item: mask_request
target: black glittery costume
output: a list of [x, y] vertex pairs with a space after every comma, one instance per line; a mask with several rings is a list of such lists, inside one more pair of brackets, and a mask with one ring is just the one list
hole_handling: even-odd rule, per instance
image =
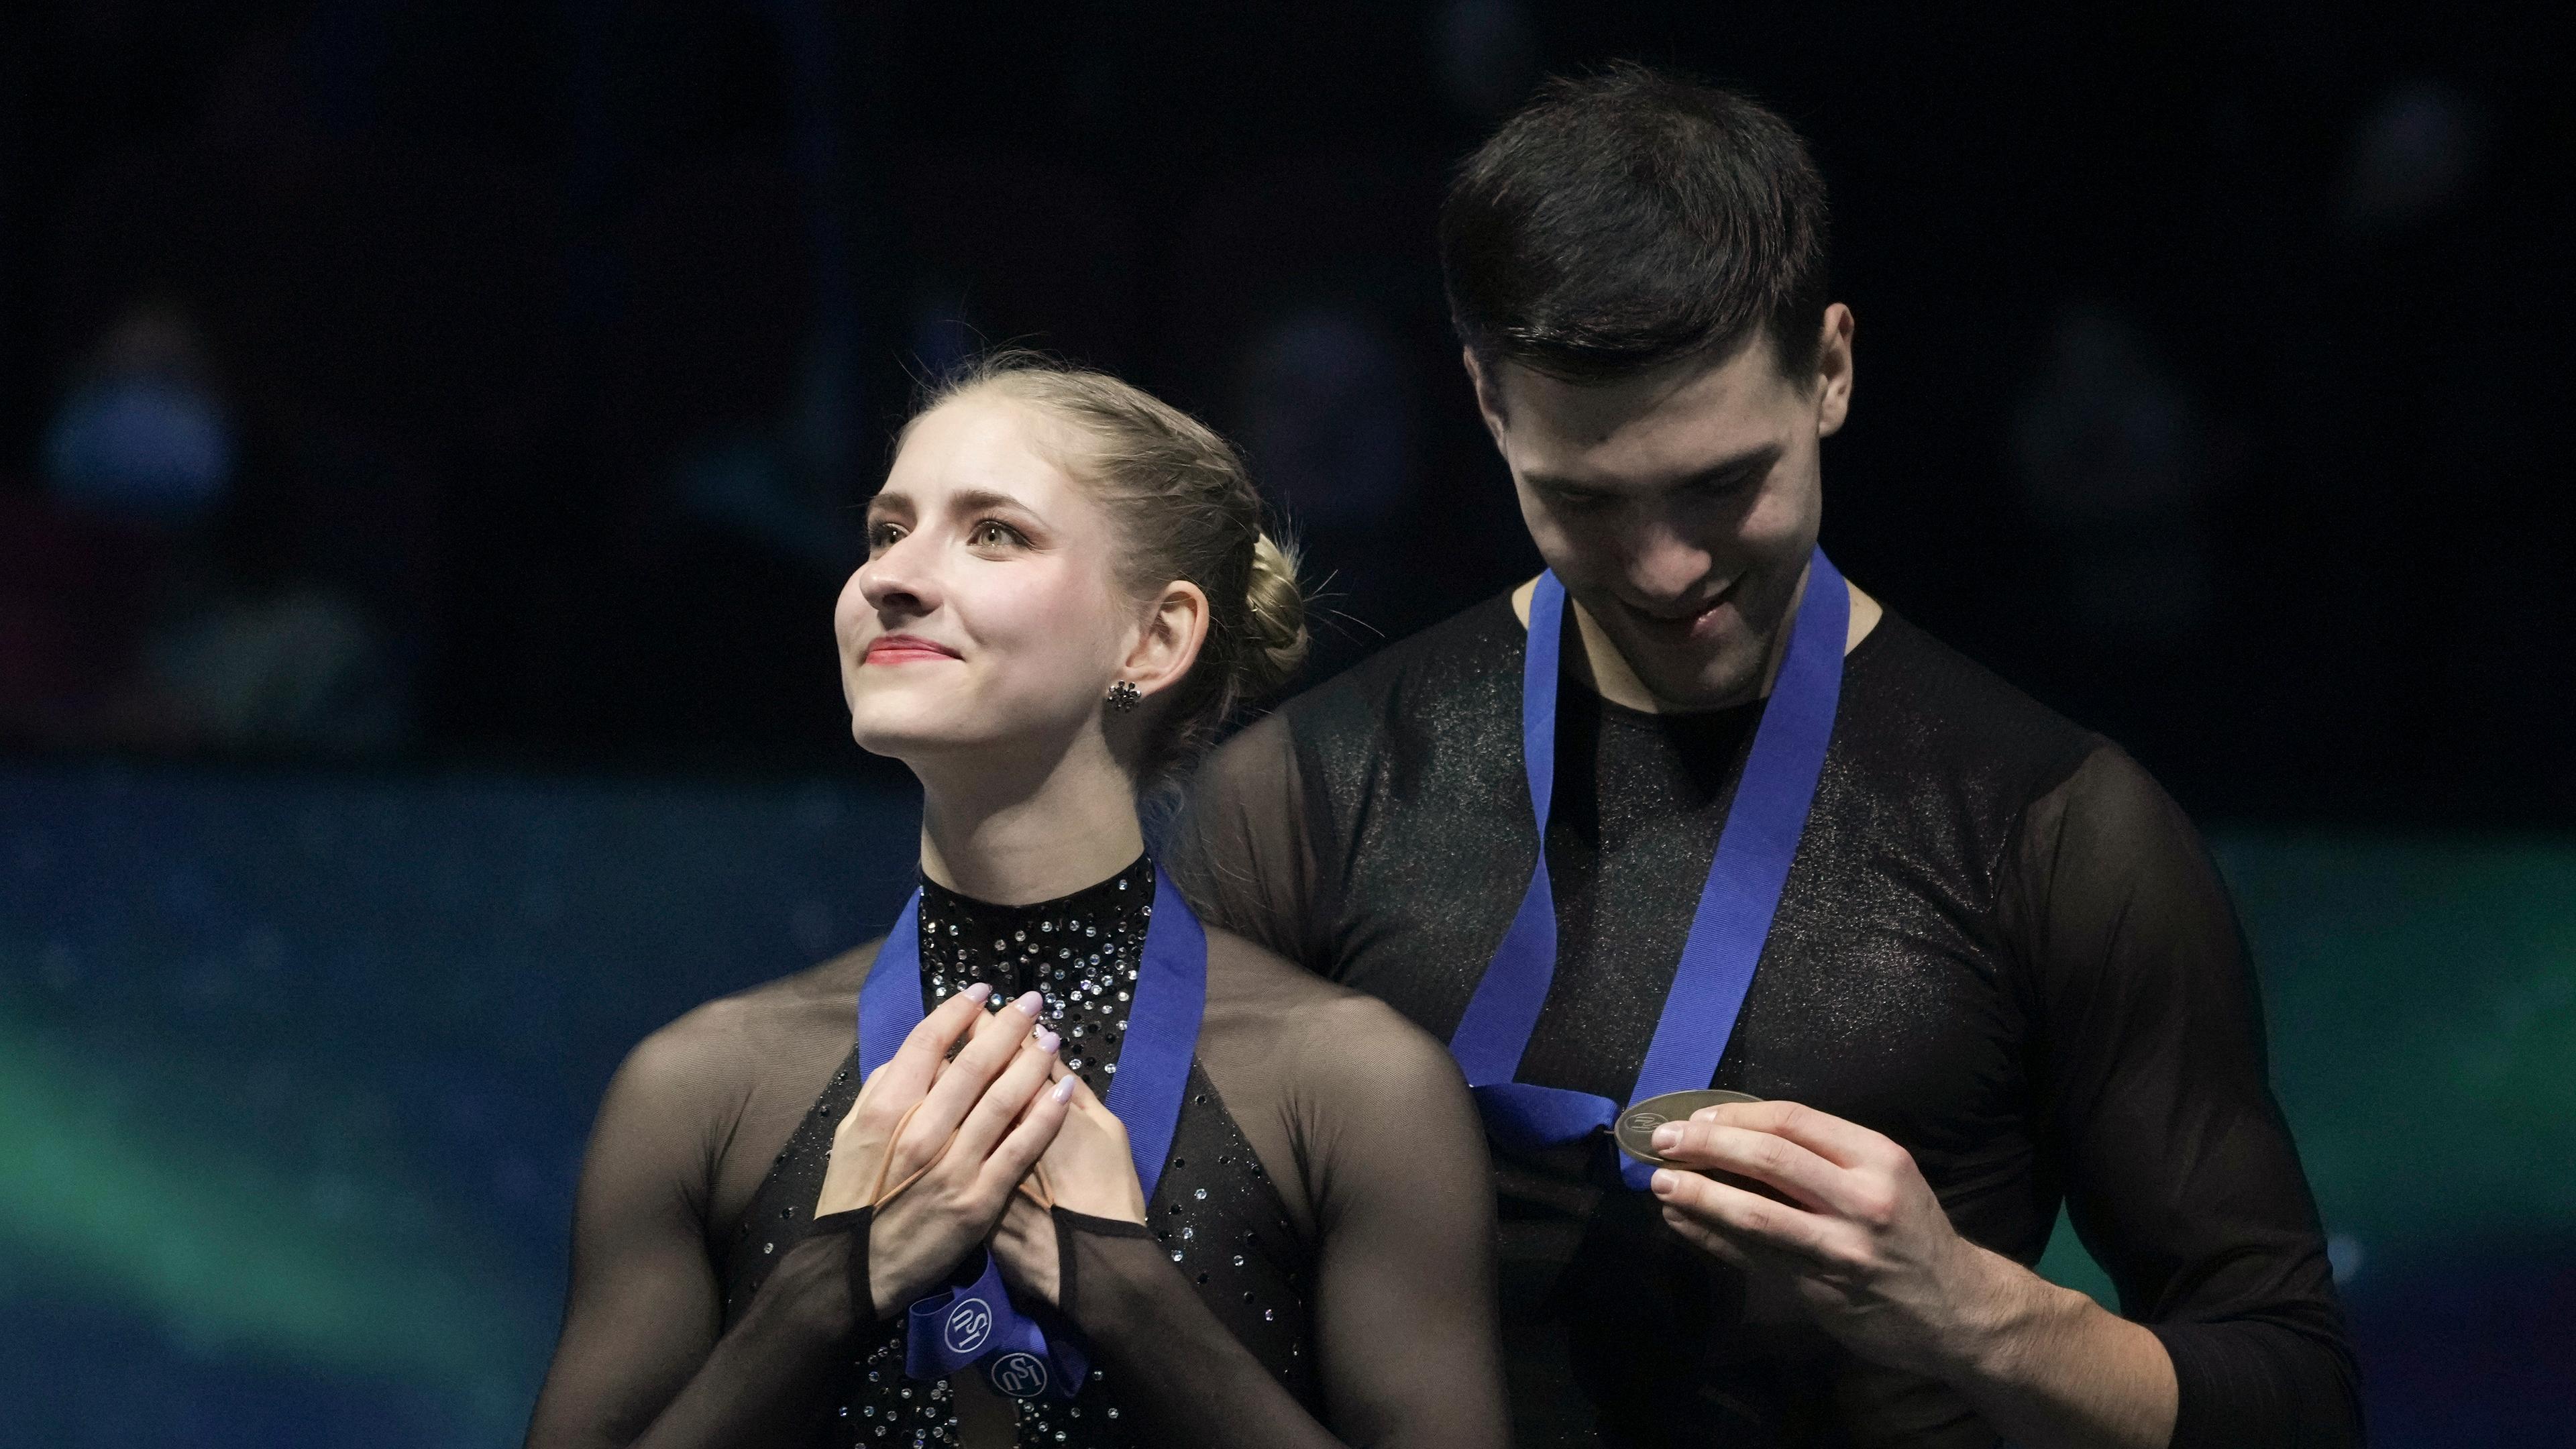
[[[1376, 1001], [1333, 987], [1223, 932], [1210, 932], [1208, 1008], [1170, 1154], [1148, 1207], [1149, 1233], [1075, 1232], [1073, 1317], [1090, 1346], [1094, 1374], [1073, 1399], [1013, 1402], [902, 1376], [901, 1304], [851, 1312], [845, 1235], [809, 1230], [835, 1129], [859, 1091], [851, 1013], [872, 949], [698, 1011], [637, 1048], [603, 1105], [577, 1212], [574, 1279], [565, 1332], [530, 1434], [531, 1444], [1017, 1445], [1326, 1445], [1347, 1441], [1483, 1448], [1503, 1441], [1481, 1144], [1463, 1086], [1439, 1046]], [[1153, 867], [1146, 859], [1078, 894], [1031, 906], [994, 906], [924, 883], [920, 923], [924, 1006], [982, 980], [1000, 1004], [1034, 988], [1069, 1066], [1105, 1097], [1115, 1076], [1153, 896]], [[1468, 1188], [1413, 1180], [1416, 1171], [1465, 1175]]]
[[[1310, 1309], [1303, 1286], [1312, 1276], [1312, 1246], [1291, 1227], [1284, 1203], [1202, 1069], [1193, 1066], [1170, 1156], [1147, 1211], [1154, 1237], [1190, 1278], [1214, 1315], [1311, 1412], [1316, 1406]], [[977, 981], [993, 987], [995, 1009], [1032, 988], [1047, 998], [1041, 1019], [1063, 1036], [1063, 1059], [1104, 1099], [1112, 1086], [1149, 917], [1155, 876], [1142, 857], [1129, 871], [1076, 896], [1034, 907], [996, 907], [923, 883], [920, 922], [926, 1008]], [[800, 1238], [824, 1180], [834, 1130], [860, 1086], [855, 1049], [781, 1155], [740, 1226], [724, 1272], [728, 1328], [757, 1293], [778, 1250]], [[883, 1324], [862, 1350], [832, 1415], [847, 1427], [832, 1443], [954, 1443], [947, 1385], [906, 1381], [900, 1320]], [[1072, 1403], [1043, 1398], [1018, 1404], [1020, 1444], [1126, 1445], [1116, 1391], [1097, 1368]]]
[[[2134, 763], [1889, 614], [1851, 654], [1822, 783], [1751, 991], [1712, 1085], [1801, 1102], [1881, 1131], [1909, 1149], [1963, 1235], [2027, 1265], [2040, 1258], [2062, 1200], [2131, 1314], [2160, 1335], [2180, 1381], [2175, 1445], [2357, 1444], [2355, 1376], [2309, 1191], [2267, 1083], [2257, 992], [2228, 899], [2188, 821]], [[1519, 684], [1526, 630], [1499, 598], [1382, 653], [1243, 732], [1203, 769], [1170, 864], [1205, 916], [1386, 1001], [1445, 1040], [1521, 899], [1539, 843], [1521, 770]], [[1498, 1161], [1505, 1343], [1521, 1444], [1992, 1445], [1996, 1436], [1947, 1385], [1859, 1362], [1787, 1303], [1750, 1300], [1745, 1277], [1684, 1247], [1646, 1196], [1619, 1189], [1598, 1152]], [[1651, 1038], [1761, 706], [1675, 717], [1610, 706], [1569, 675], [1561, 691], [1555, 804], [1545, 843], [1558, 914], [1560, 962], [1519, 1079], [1626, 1099]]]

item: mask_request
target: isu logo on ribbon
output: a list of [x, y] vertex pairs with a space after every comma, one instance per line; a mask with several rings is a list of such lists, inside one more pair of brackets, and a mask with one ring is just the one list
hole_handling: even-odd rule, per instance
[[943, 1336], [950, 1351], [956, 1354], [971, 1356], [977, 1352], [991, 1335], [994, 1319], [989, 1305], [982, 1298], [967, 1298], [958, 1302], [952, 1309], [945, 1322]]
[[993, 1386], [1002, 1393], [1016, 1398], [1035, 1399], [1046, 1393], [1050, 1378], [1046, 1362], [1035, 1355], [1019, 1350], [998, 1356], [989, 1366], [988, 1375]]

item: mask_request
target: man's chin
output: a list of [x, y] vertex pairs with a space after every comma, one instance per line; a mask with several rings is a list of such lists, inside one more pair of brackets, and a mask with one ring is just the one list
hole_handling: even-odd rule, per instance
[[1712, 655], [1689, 658], [1651, 658], [1641, 661], [1633, 654], [1628, 655], [1632, 671], [1663, 708], [1676, 712], [1695, 712], [1721, 709], [1750, 702], [1758, 696], [1760, 655], [1738, 648], [1721, 648]]

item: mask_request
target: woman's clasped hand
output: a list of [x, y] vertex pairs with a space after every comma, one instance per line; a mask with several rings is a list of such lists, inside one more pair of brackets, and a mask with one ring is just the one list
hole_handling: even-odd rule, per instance
[[832, 1159], [815, 1206], [817, 1217], [873, 1206], [866, 1248], [872, 1319], [884, 1319], [933, 1290], [954, 1266], [994, 1231], [1016, 1190], [1059, 1136], [1079, 1084], [1060, 1070], [1055, 1032], [1037, 1026], [1040, 997], [1033, 991], [997, 1011], [983, 1010], [990, 989], [979, 985], [951, 997], [922, 1019], [892, 1059], [869, 1077], [835, 1133]]

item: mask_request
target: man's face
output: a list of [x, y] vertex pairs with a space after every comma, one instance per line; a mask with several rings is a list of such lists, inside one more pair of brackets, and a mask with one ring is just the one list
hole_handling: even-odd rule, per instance
[[1796, 596], [1821, 523], [1820, 439], [1838, 429], [1847, 410], [1851, 371], [1851, 313], [1838, 303], [1829, 311], [1814, 373], [1796, 380], [1781, 376], [1771, 344], [1761, 337], [1720, 362], [1691, 359], [1634, 378], [1587, 386], [1560, 381], [1505, 360], [1490, 375], [1469, 358], [1484, 416], [1513, 477], [1525, 521], [1543, 558], [1655, 697], [1678, 709], [1715, 708], [1753, 697]]

